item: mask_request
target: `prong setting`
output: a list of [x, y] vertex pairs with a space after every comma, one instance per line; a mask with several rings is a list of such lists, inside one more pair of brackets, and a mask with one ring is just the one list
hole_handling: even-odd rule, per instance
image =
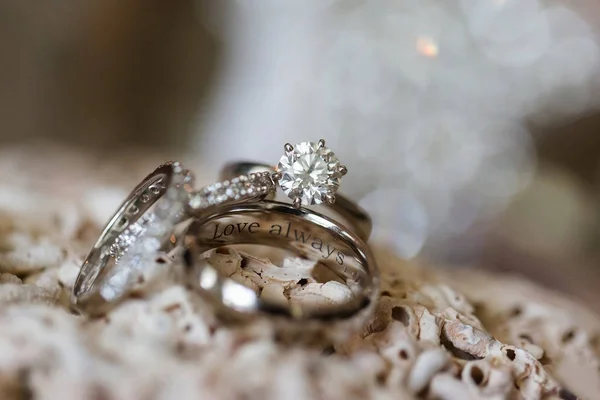
[[272, 180], [276, 182], [282, 179], [283, 174], [279, 171], [275, 172], [271, 175]]
[[346, 166], [344, 165], [340, 165], [338, 168], [338, 172], [343, 176], [345, 176], [347, 174], [348, 170]]
[[325, 146], [325, 141], [324, 139], [320, 139], [318, 142], [319, 149], [320, 148], [324, 148]]
[[335, 194], [329, 193], [325, 195], [325, 203], [330, 205], [335, 203]]
[[300, 208], [302, 204], [302, 200], [301, 197], [297, 197], [293, 199], [293, 207], [297, 209], [301, 209]]
[[294, 148], [290, 143], [286, 143], [284, 146], [284, 151], [285, 149], [286, 154], [288, 154], [292, 152], [293, 152]]

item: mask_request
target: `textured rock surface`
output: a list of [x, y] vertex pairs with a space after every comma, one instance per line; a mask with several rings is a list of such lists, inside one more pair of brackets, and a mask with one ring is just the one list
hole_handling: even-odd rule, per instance
[[[134, 183], [158, 163], [103, 163], [66, 153], [55, 160], [30, 161], [29, 152], [11, 151], [0, 155], [0, 256], [0, 399], [210, 399], [214, 398], [287, 399], [393, 399], [549, 399], [600, 398], [600, 320], [580, 305], [517, 278], [464, 271], [436, 269], [403, 262], [383, 249], [376, 249], [383, 278], [383, 295], [373, 320], [346, 343], [324, 343], [308, 348], [276, 343], [268, 320], [243, 327], [225, 326], [197, 296], [176, 285], [129, 300], [101, 319], [91, 320], [70, 314], [65, 306], [68, 293], [83, 257], [104, 222]], [[305, 260], [286, 259], [287, 276], [263, 258], [240, 252], [216, 252], [209, 255], [214, 265], [273, 299], [314, 303], [338, 301], [347, 295], [343, 288], [310, 282], [309, 265]], [[124, 176], [125, 165], [132, 173]]]

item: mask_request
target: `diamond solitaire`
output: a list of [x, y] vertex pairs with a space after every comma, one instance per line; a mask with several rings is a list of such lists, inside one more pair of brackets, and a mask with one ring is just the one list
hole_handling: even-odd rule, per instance
[[289, 143], [284, 146], [285, 153], [281, 158], [277, 168], [277, 172], [273, 174], [273, 180], [278, 182], [284, 193], [293, 200], [294, 207], [298, 208], [303, 205], [309, 205], [326, 203], [332, 205], [335, 201], [335, 194], [339, 188], [341, 177], [347, 173], [347, 168], [340, 164], [339, 160], [331, 150], [325, 146], [325, 141], [322, 139], [317, 142], [303, 142], [293, 146]]

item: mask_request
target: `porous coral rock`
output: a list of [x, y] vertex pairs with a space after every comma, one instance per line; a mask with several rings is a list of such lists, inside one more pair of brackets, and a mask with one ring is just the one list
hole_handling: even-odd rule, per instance
[[19, 277], [10, 273], [0, 273], [0, 283], [15, 283], [19, 284], [23, 282], [22, 281]]
[[3, 272], [7, 272], [19, 275], [34, 272], [49, 267], [56, 267], [65, 258], [65, 253], [61, 246], [55, 243], [47, 237], [36, 238], [25, 232], [15, 232], [3, 237], [0, 246], [4, 251], [0, 251], [0, 268]]
[[[406, 263], [384, 249], [376, 249], [382, 275], [382, 295], [374, 315], [362, 330], [343, 343], [313, 343], [310, 347], [278, 342], [269, 319], [260, 319], [248, 325], [225, 325], [199, 297], [180, 285], [166, 284], [147, 292], [141, 291], [99, 319], [89, 319], [68, 313], [65, 303], [81, 261], [104, 221], [84, 204], [91, 199], [73, 195], [72, 202], [80, 212], [59, 230], [51, 218], [40, 218], [36, 224], [19, 224], [11, 209], [0, 210], [7, 222], [0, 233], [0, 243], [9, 243], [0, 252], [0, 399], [196, 399], [200, 398], [299, 399], [414, 399], [573, 399], [573, 392], [588, 400], [600, 397], [599, 353], [600, 320], [583, 306], [521, 279], [484, 273], [442, 270]], [[206, 254], [211, 263], [231, 277], [252, 286], [259, 294], [281, 302], [334, 302], [345, 298], [343, 284], [325, 284], [311, 276], [312, 262], [301, 259], [222, 249]], [[68, 157], [37, 161], [56, 172], [77, 170], [71, 177], [73, 188], [97, 187], [124, 193], [144, 174], [140, 166], [128, 177], [100, 169], [91, 162]], [[20, 171], [19, 180], [11, 175], [10, 183], [23, 193], [33, 180], [32, 171]], [[66, 197], [54, 184], [38, 188], [46, 200]], [[111, 168], [122, 172], [125, 161], [113, 163]], [[55, 207], [55, 202], [35, 202], [41, 206]], [[120, 182], [107, 187], [109, 181]]]

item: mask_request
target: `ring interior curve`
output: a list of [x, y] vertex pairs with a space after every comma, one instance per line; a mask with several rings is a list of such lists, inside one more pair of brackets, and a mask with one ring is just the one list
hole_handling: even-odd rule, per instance
[[[183, 263], [187, 283], [197, 290], [210, 302], [231, 316], [242, 319], [257, 312], [284, 314], [300, 320], [360, 318], [369, 314], [379, 293], [379, 279], [377, 267], [368, 247], [362, 240], [332, 220], [310, 210], [296, 209], [288, 204], [269, 201], [259, 203], [238, 205], [222, 208], [212, 214], [196, 220], [190, 225], [185, 237], [186, 249]], [[307, 258], [319, 261], [318, 266], [324, 271], [328, 281], [335, 280], [348, 286], [354, 295], [350, 301], [317, 309], [298, 309], [267, 303], [253, 290], [221, 274], [200, 256], [203, 252], [224, 246], [242, 244], [266, 245], [286, 249]], [[324, 284], [315, 275], [316, 266], [313, 270], [313, 277]]]
[[[338, 192], [336, 195], [336, 202], [328, 206], [335, 212], [350, 226], [362, 240], [367, 241], [371, 235], [372, 229], [372, 220], [368, 213], [361, 207], [354, 202]], [[230, 179], [236, 176], [245, 174], [256, 173], [267, 171], [271, 172], [275, 172], [275, 167], [265, 163], [245, 161], [235, 162], [226, 164], [220, 171], [220, 179]], [[274, 194], [267, 198], [274, 199]]]
[[[181, 193], [190, 188], [184, 188], [185, 184], [190, 184], [193, 179], [189, 171], [182, 169], [178, 162], [169, 162], [160, 166], [142, 180], [133, 190], [120, 206], [103, 230], [87, 256], [80, 270], [73, 288], [71, 301], [74, 307], [81, 311], [91, 312], [93, 308], [100, 308], [111, 299], [99, 292], [99, 285], [123, 258], [128, 255], [129, 247], [139, 242], [141, 237], [150, 229], [160, 228], [156, 220], [157, 215], [161, 216], [163, 225], [170, 222], [165, 214], [173, 219], [179, 211], [172, 207], [180, 202], [173, 197], [181, 197]], [[151, 214], [149, 211], [160, 199], [172, 198], [170, 203], [163, 202], [159, 204], [163, 210], [154, 210]], [[156, 232], [150, 239], [155, 239], [168, 233], [166, 228], [163, 232]], [[146, 255], [154, 258], [155, 254], [149, 251]], [[131, 268], [131, 265], [124, 265], [124, 269]], [[183, 212], [183, 203], [180, 203], [181, 210]]]

